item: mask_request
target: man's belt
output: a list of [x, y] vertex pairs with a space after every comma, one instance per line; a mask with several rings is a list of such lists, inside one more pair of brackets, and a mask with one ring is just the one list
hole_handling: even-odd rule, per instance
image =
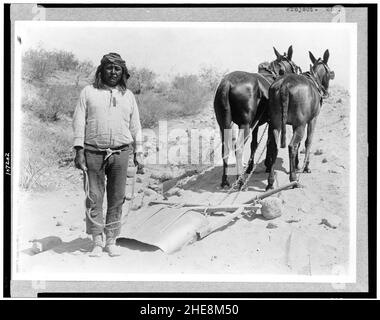
[[105, 161], [113, 154], [120, 154], [122, 150], [123, 151], [129, 148], [133, 144], [128, 144], [116, 147], [108, 148], [100, 148], [92, 145], [86, 144], [85, 145], [85, 150], [92, 152], [106, 153], [104, 160]]

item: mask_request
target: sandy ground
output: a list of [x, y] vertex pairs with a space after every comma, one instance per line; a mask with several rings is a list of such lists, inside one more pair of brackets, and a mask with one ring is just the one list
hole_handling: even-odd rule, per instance
[[[129, 274], [133, 273], [152, 274], [274, 274], [331, 275], [337, 266], [347, 269], [349, 260], [349, 143], [350, 139], [349, 120], [350, 105], [348, 93], [344, 89], [332, 88], [330, 97], [325, 101], [320, 114], [312, 148], [311, 165], [312, 173], [300, 176], [303, 187], [284, 191], [276, 195], [283, 201], [282, 216], [270, 221], [263, 218], [259, 213], [251, 217], [243, 217], [203, 239], [192, 243], [171, 254], [167, 254], [155, 246], [124, 238], [118, 240], [123, 256], [111, 258], [105, 252], [101, 258], [90, 258], [87, 253], [91, 248], [91, 241], [85, 233], [84, 212], [84, 194], [82, 188], [80, 172], [72, 168], [60, 169], [56, 177], [62, 180], [61, 190], [42, 193], [21, 193], [15, 200], [15, 246], [16, 271], [21, 274], [37, 272], [50, 275], [75, 274], [79, 271], [89, 275], [101, 272], [112, 274]], [[192, 166], [147, 166], [145, 175], [139, 175], [136, 185], [137, 194], [133, 209], [142, 204], [142, 209], [130, 211], [127, 223], [123, 228], [123, 236], [128, 236], [128, 231], [144, 213], [148, 202], [155, 199], [163, 200], [162, 189], [169, 201], [206, 203], [215, 204], [225, 197], [226, 191], [220, 188], [221, 176], [220, 155], [215, 154], [217, 166], [191, 175]], [[259, 194], [265, 190], [267, 175], [261, 160], [250, 181], [248, 191], [231, 194], [222, 204], [238, 204]], [[196, 117], [169, 122], [169, 128], [199, 128], [211, 130], [216, 128], [211, 104], [209, 109]], [[276, 167], [278, 186], [288, 182], [288, 160], [287, 149], [280, 149]], [[31, 252], [31, 240], [55, 237], [62, 243], [50, 250], [37, 254]], [[177, 176], [190, 170], [188, 178], [167, 180], [162, 186], [159, 179], [166, 175]], [[180, 139], [175, 139], [174, 147], [184, 142]], [[131, 193], [131, 182], [129, 178], [127, 195]], [[288, 127], [288, 143], [292, 128]], [[249, 153], [247, 143], [245, 159]], [[329, 223], [321, 224], [322, 220]]]

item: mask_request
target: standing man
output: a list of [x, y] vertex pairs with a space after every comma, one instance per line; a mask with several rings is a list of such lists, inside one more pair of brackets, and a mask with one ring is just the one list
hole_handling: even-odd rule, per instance
[[[93, 248], [89, 256], [101, 256], [103, 249], [103, 232], [106, 238], [105, 249], [111, 257], [120, 255], [119, 247], [116, 246], [116, 237], [120, 234], [122, 209], [125, 197], [125, 188], [129, 158], [134, 151], [135, 165], [142, 164], [141, 126], [137, 104], [133, 93], [127, 89], [127, 80], [130, 76], [124, 60], [116, 52], [104, 55], [96, 72], [94, 84], [85, 87], [82, 91], [73, 116], [74, 146], [76, 151], [75, 166], [84, 171], [86, 198], [86, 232], [93, 236]], [[107, 209], [105, 223], [103, 216], [103, 202], [105, 190], [107, 194]]]

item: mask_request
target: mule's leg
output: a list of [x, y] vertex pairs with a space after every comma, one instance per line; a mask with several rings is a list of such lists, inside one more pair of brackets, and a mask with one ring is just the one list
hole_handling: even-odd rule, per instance
[[305, 143], [305, 151], [304, 168], [303, 172], [310, 173], [311, 173], [311, 171], [309, 167], [310, 157], [310, 152], [312, 141], [316, 123], [316, 118], [314, 118], [308, 123], [307, 128], [307, 137]]
[[233, 129], [229, 128], [228, 129], [224, 129], [221, 133], [222, 145], [222, 150], [223, 168], [222, 181], [221, 186], [222, 188], [226, 186], [229, 187], [230, 185], [227, 175], [228, 163], [228, 159], [230, 152], [232, 149], [232, 130]]
[[258, 144], [257, 142], [258, 126], [256, 126], [254, 130], [252, 132], [252, 139], [250, 148], [251, 150], [250, 156], [247, 168], [246, 173], [251, 173], [253, 169], [254, 163], [254, 159], [255, 153], [257, 149]]
[[300, 142], [297, 146], [295, 160], [295, 169], [298, 171], [300, 169], [299, 162], [299, 152]]
[[271, 157], [272, 156], [269, 150], [269, 142], [270, 144], [269, 137], [269, 132], [268, 134], [267, 144], [266, 157], [264, 162], [266, 169], [265, 173], [269, 173], [271, 169], [270, 169], [272, 161], [273, 161]]
[[[241, 177], [240, 176], [243, 172], [243, 155], [245, 142], [247, 141], [249, 133], [249, 124], [244, 124], [246, 125], [240, 125], [239, 128], [238, 138], [235, 145], [236, 166], [237, 174], [237, 178]], [[242, 181], [240, 181], [239, 186], [240, 187], [243, 185]]]
[[[299, 150], [300, 144], [299, 142], [296, 149], [295, 160], [295, 169], [298, 171], [300, 169], [299, 164]], [[294, 127], [293, 125], [293, 135], [296, 129], [295, 125]]]
[[295, 181], [297, 180], [296, 169], [296, 156], [297, 148], [299, 145], [303, 137], [305, 130], [305, 125], [302, 125], [294, 129], [293, 136], [288, 147], [289, 152], [290, 178], [290, 182]]
[[279, 142], [280, 134], [280, 130], [276, 129], [269, 128], [268, 134], [267, 155], [268, 163], [269, 167], [268, 184], [266, 188], [266, 190], [273, 189], [273, 185], [275, 180], [275, 177], [274, 168], [278, 153]]

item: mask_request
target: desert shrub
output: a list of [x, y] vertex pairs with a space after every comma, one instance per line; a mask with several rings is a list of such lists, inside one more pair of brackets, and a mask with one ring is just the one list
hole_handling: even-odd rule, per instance
[[19, 185], [22, 189], [29, 190], [35, 190], [44, 189], [43, 182], [43, 176], [46, 171], [46, 167], [40, 159], [32, 158], [28, 154], [22, 162], [20, 180]]
[[54, 71], [58, 70], [65, 71], [75, 70], [80, 64], [79, 60], [75, 56], [73, 53], [62, 50], [58, 51], [48, 51], [42, 48], [38, 48], [36, 49], [31, 49], [25, 52], [22, 59], [22, 66], [23, 78], [28, 81], [41, 81], [45, 80], [47, 76], [51, 75]]
[[40, 101], [36, 102], [36, 104], [24, 106], [24, 109], [28, 109], [32, 111], [38, 118], [44, 121], [57, 121], [61, 119], [63, 115], [72, 116], [76, 105], [79, 98], [81, 88], [76, 87], [76, 85], [69, 85], [65, 86], [61, 85], [54, 85], [52, 86], [48, 86], [44, 88], [39, 88]]
[[161, 93], [159, 94], [167, 95], [170, 89], [170, 83], [169, 83], [165, 81], [159, 81], [161, 82], [157, 82], [153, 90], [156, 93]]
[[53, 58], [51, 53], [41, 48], [37, 49], [32, 49], [27, 51], [24, 55], [22, 59], [22, 66], [23, 78], [28, 81], [43, 81], [47, 75], [51, 74], [56, 69], [57, 65]]
[[140, 120], [143, 128], [151, 128], [157, 125], [159, 120], [165, 120], [169, 118], [174, 114], [178, 113], [178, 106], [171, 103], [162, 95], [152, 92], [148, 92], [137, 96], [137, 102], [139, 106]]
[[22, 142], [21, 170], [19, 185], [23, 188], [36, 190], [45, 189], [44, 176], [52, 169], [60, 165], [62, 159], [73, 159], [74, 153], [72, 149], [73, 134], [70, 122], [66, 120], [54, 123], [55, 124], [42, 121], [28, 111], [24, 113], [21, 130]]
[[81, 80], [87, 79], [93, 74], [95, 74], [96, 67], [93, 65], [91, 61], [88, 61], [86, 60], [81, 62], [77, 65], [76, 72], [75, 83], [76, 87], [78, 87]]
[[220, 71], [213, 67], [209, 66], [203, 66], [200, 71], [199, 73], [199, 77], [202, 83], [208, 88], [209, 92], [214, 93], [216, 90], [218, 85], [223, 77], [223, 75], [227, 73], [227, 71]]
[[67, 71], [74, 70], [78, 67], [79, 63], [78, 59], [75, 56], [72, 52], [69, 52], [61, 50], [60, 51], [56, 51], [51, 53], [52, 59], [55, 60], [57, 70]]
[[128, 80], [128, 87], [134, 94], [138, 94], [150, 91], [155, 87], [156, 74], [152, 71], [146, 68], [141, 68], [131, 67], [129, 70], [130, 77]]
[[201, 110], [205, 107], [206, 103], [211, 96], [209, 90], [204, 86], [196, 75], [185, 75], [183, 76], [176, 76], [173, 80], [171, 84], [171, 88], [168, 94], [168, 100], [171, 102], [180, 106], [180, 111], [176, 114], [179, 116], [186, 116], [198, 113]]

